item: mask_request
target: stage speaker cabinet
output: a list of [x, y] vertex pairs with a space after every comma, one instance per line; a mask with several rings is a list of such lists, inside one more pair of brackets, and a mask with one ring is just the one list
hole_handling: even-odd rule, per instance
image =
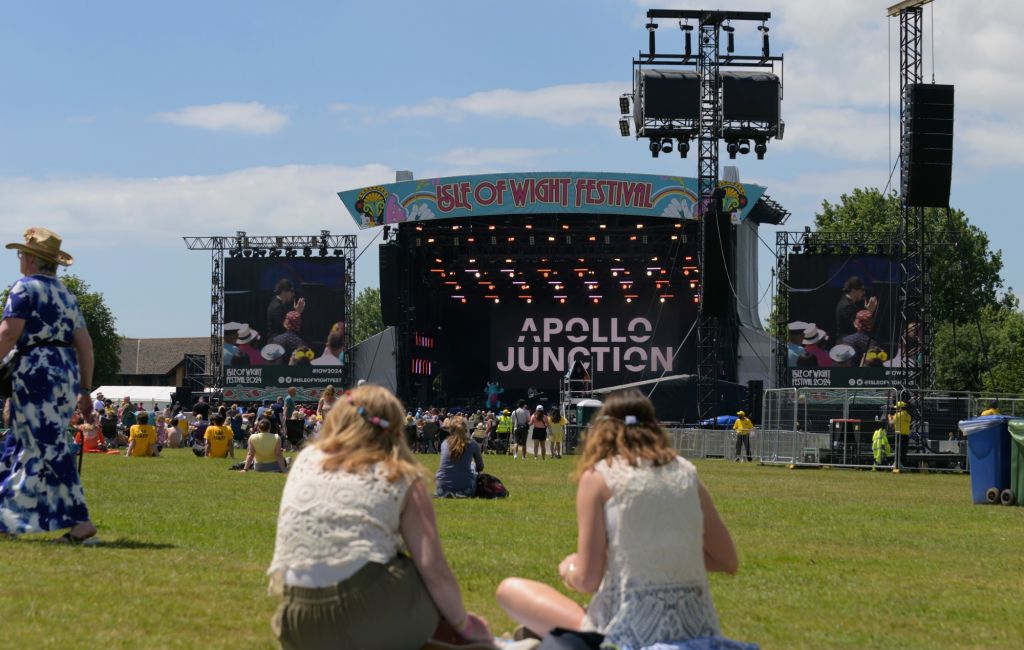
[[645, 119], [688, 120], [696, 122], [699, 118], [700, 90], [700, 78], [697, 72], [688, 71], [644, 69], [636, 73], [636, 83], [641, 101], [634, 101], [634, 119], [637, 129], [643, 126]]
[[745, 122], [764, 122], [776, 127], [779, 123], [781, 108], [781, 82], [776, 74], [754, 71], [727, 71], [721, 73], [722, 89], [722, 103], [723, 119], [728, 122], [732, 121]]
[[400, 325], [401, 317], [399, 303], [400, 292], [399, 269], [400, 249], [397, 244], [387, 244], [379, 246], [379, 265], [381, 309], [382, 319], [385, 326]]
[[730, 281], [733, 266], [732, 262], [733, 252], [731, 219], [728, 213], [719, 210], [717, 215], [708, 215], [704, 217], [704, 229], [702, 314], [706, 317], [724, 318], [729, 315], [732, 303], [732, 292]]
[[954, 85], [910, 84], [906, 87], [904, 98], [905, 111], [901, 149], [902, 162], [903, 196], [909, 207], [948, 207], [951, 180], [953, 145], [954, 105]]
[[747, 416], [756, 422], [760, 422], [762, 412], [764, 385], [764, 380], [750, 380], [747, 385], [747, 406], [746, 408]]

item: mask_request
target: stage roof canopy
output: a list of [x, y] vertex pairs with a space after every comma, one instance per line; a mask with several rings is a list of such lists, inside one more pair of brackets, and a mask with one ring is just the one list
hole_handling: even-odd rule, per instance
[[[338, 195], [361, 229], [413, 221], [521, 214], [593, 214], [657, 216], [673, 219], [697, 219], [697, 179], [674, 176], [586, 172], [538, 172], [459, 176], [406, 181], [342, 191]], [[789, 214], [765, 195], [765, 187], [720, 180], [724, 195], [723, 209], [732, 214], [737, 223], [749, 218], [761, 223], [780, 223]]]

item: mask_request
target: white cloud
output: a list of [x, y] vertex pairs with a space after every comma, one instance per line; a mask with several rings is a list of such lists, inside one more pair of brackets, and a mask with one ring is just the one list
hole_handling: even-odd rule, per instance
[[434, 157], [433, 160], [444, 164], [449, 168], [444, 174], [477, 173], [489, 171], [507, 170], [513, 168], [531, 168], [537, 165], [541, 159], [553, 157], [558, 153], [558, 149], [498, 148], [456, 148]]
[[330, 230], [341, 233], [355, 232], [355, 225], [336, 195], [337, 191], [393, 180], [393, 171], [381, 165], [366, 165], [361, 167], [291, 165], [287, 166], [250, 168], [214, 176], [178, 176], [155, 178], [127, 178], [105, 177], [36, 179], [26, 178], [0, 178], [0, 222], [16, 233], [27, 224], [46, 225], [80, 246], [124, 245], [126, 236], [139, 243], [165, 243], [186, 235], [232, 235], [237, 229], [262, 234]]
[[250, 134], [268, 134], [277, 132], [289, 123], [289, 118], [283, 113], [258, 102], [239, 103], [229, 102], [225, 103], [200, 106], [190, 106], [174, 111], [157, 113], [152, 117], [157, 121], [187, 127], [191, 127], [214, 131], [221, 131]]
[[347, 103], [333, 103], [328, 105], [329, 112], [336, 113], [347, 112], [357, 108], [355, 104]]
[[617, 97], [629, 89], [629, 81], [618, 82], [586, 83], [553, 86], [532, 90], [497, 89], [479, 92], [456, 98], [432, 98], [416, 104], [394, 108], [389, 113], [392, 118], [438, 117], [456, 121], [471, 115], [503, 119], [508, 118], [535, 119], [562, 126], [578, 125], [586, 123], [604, 126], [614, 122], [618, 115]]

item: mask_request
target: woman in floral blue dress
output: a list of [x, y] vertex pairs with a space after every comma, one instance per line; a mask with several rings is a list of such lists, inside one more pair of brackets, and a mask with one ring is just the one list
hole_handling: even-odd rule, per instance
[[11, 398], [11, 442], [6, 445], [0, 458], [0, 536], [69, 529], [61, 540], [69, 542], [82, 542], [94, 536], [97, 528], [91, 523], [66, 431], [76, 406], [87, 416], [93, 411], [90, 395], [93, 367], [92, 341], [75, 297], [56, 276], [57, 265], [71, 265], [72, 257], [60, 249], [61, 240], [54, 232], [38, 227], [25, 231], [25, 242], [8, 244], [7, 248], [17, 249], [22, 277], [11, 288], [0, 325], [0, 357], [4, 357], [15, 347], [18, 351], [13, 374], [13, 394]]

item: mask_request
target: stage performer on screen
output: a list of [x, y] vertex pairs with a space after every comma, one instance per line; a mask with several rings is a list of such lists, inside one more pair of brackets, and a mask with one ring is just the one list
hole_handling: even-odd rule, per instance
[[274, 290], [274, 297], [269, 304], [267, 310], [267, 338], [272, 338], [284, 332], [284, 319], [289, 312], [295, 311], [301, 315], [305, 307], [305, 298], [295, 299], [295, 292], [291, 281], [286, 278], [283, 278], [276, 283]]
[[851, 276], [845, 282], [842, 290], [843, 294], [837, 304], [835, 313], [836, 317], [836, 338], [840, 339], [856, 332], [854, 323], [859, 311], [868, 310], [873, 316], [876, 312], [878, 307], [878, 298], [873, 296], [865, 302], [866, 292], [863, 281], [857, 276]]
[[487, 383], [484, 391], [486, 395], [486, 403], [485, 408], [489, 411], [499, 411], [501, 407], [500, 395], [504, 392], [504, 390], [497, 381], [491, 381]]

